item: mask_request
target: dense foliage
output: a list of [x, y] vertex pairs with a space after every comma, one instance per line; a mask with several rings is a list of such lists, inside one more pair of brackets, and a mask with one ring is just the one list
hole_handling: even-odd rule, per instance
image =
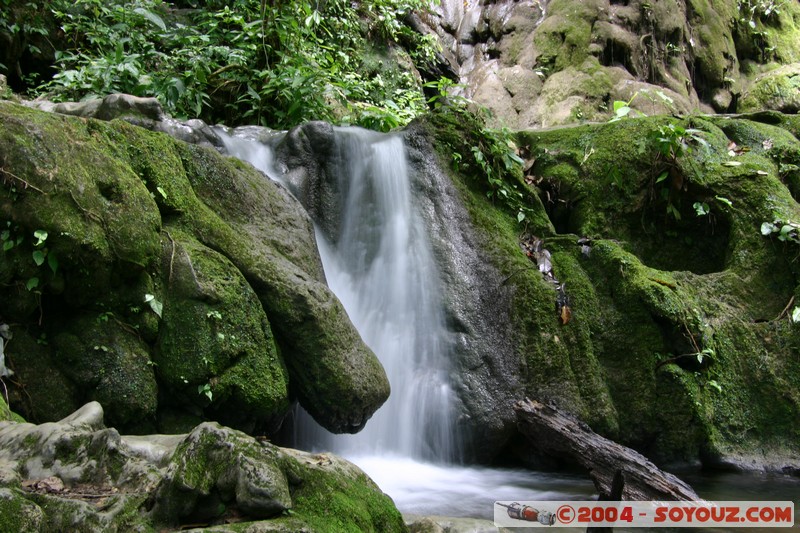
[[[416, 69], [397, 67], [397, 62], [425, 62], [434, 54], [433, 43], [416, 34], [412, 39], [401, 18], [412, 9], [425, 9], [427, 0], [374, 0], [352, 3], [346, 0], [212, 0], [205, 2], [183, 2], [183, 6], [157, 0], [56, 0], [39, 5], [28, 2], [26, 12], [13, 7], [11, 0], [0, 0], [0, 30], [9, 35], [50, 34], [55, 58], [53, 79], [27, 79], [29, 92], [56, 100], [75, 100], [118, 92], [158, 97], [169, 113], [179, 117], [201, 117], [210, 122], [253, 123], [285, 128], [310, 119], [322, 119], [386, 130], [408, 122], [425, 107]], [[414, 43], [408, 52], [395, 44], [400, 41]], [[0, 73], [11, 67], [0, 64]]]

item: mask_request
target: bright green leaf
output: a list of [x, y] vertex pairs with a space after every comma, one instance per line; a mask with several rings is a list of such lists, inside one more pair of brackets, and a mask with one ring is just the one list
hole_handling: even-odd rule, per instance
[[729, 207], [733, 207], [733, 203], [727, 198], [719, 196], [715, 196], [716, 199], [721, 202], [729, 206]]
[[34, 231], [34, 236], [37, 240], [34, 244], [34, 246], [40, 246], [48, 237], [48, 232], [44, 230], [38, 230]]
[[149, 304], [151, 309], [155, 314], [161, 318], [163, 309], [163, 303], [157, 300], [155, 296], [151, 294], [145, 294], [144, 298], [144, 302]]

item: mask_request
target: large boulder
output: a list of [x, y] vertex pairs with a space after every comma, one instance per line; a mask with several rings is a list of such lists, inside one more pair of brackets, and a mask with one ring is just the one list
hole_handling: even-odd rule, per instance
[[[274, 432], [288, 411], [293, 394], [322, 425], [333, 431], [357, 432], [389, 395], [388, 379], [373, 353], [364, 345], [337, 298], [327, 289], [309, 217], [287, 191], [244, 163], [222, 157], [213, 149], [187, 144], [119, 121], [105, 122], [38, 111], [0, 101], [2, 181], [2, 254], [0, 258], [0, 319], [10, 324], [17, 341], [9, 344], [5, 357], [20, 379], [11, 388], [12, 403], [33, 421], [54, 420], [88, 400], [103, 400], [115, 425], [129, 431], [183, 430], [205, 418], [219, 419], [248, 431]], [[151, 115], [152, 102], [126, 102], [123, 111], [142, 104]], [[60, 400], [48, 399], [56, 389]]]
[[[509, 418], [508, 397], [539, 398], [575, 414], [598, 432], [640, 450], [655, 461], [777, 469], [797, 467], [800, 369], [795, 353], [800, 341], [800, 329], [789, 316], [800, 294], [796, 257], [800, 211], [797, 200], [798, 122], [795, 116], [765, 113], [738, 118], [712, 117], [679, 121], [670, 117], [630, 119], [611, 124], [523, 132], [516, 136], [520, 154], [526, 158], [527, 176], [508, 174], [500, 186], [511, 196], [517, 190], [527, 217], [519, 224], [517, 206], [490, 189], [497, 186], [467, 156], [472, 146], [489, 146], [479, 124], [464, 113], [443, 108], [417, 127], [416, 144], [432, 137], [444, 160], [439, 168], [448, 168], [457, 153], [460, 172], [453, 177], [459, 203], [438, 191], [433, 202], [449, 207], [437, 210], [456, 223], [461, 239], [445, 233], [440, 254], [455, 265], [486, 264], [479, 279], [452, 275], [447, 283], [456, 303], [459, 291], [473, 294], [466, 307], [454, 305], [453, 328], [466, 338], [458, 354], [464, 411], [461, 422], [479, 457], [491, 457], [509, 450], [533, 462], [529, 447], [520, 446]], [[503, 342], [489, 340], [480, 323], [495, 323]], [[421, 156], [420, 172], [430, 173], [431, 160]], [[483, 428], [495, 427], [488, 440]]]
[[406, 530], [401, 516], [390, 500], [362, 471], [347, 461], [329, 454], [318, 455], [282, 448], [215, 423], [203, 423], [184, 435], [121, 436], [115, 429], [104, 427], [102, 406], [93, 401], [62, 420], [39, 425], [6, 421], [0, 422], [0, 517], [8, 531], [147, 531], [187, 527], [199, 524], [236, 524], [235, 528], [253, 528], [259, 531], [330, 531], [332, 523], [337, 530], [389, 532]]

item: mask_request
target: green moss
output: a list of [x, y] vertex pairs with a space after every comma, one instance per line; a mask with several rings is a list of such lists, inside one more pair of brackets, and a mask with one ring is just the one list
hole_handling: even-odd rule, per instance
[[14, 532], [29, 531], [33, 532], [42, 531], [46, 531], [42, 509], [34, 503], [25, 498], [24, 493], [13, 489], [2, 488], [0, 491], [0, 529], [5, 532]]
[[322, 454], [315, 457], [311, 456], [300, 457], [284, 456], [283, 467], [289, 479], [293, 480], [290, 487], [293, 503], [291, 516], [301, 520], [314, 531], [369, 532], [399, 532], [407, 530], [402, 517], [390, 498], [386, 495], [362, 472], [343, 460]]
[[0, 421], [25, 422], [24, 418], [12, 411], [7, 404], [4, 398], [0, 397]]
[[587, 58], [591, 34], [592, 21], [598, 19], [598, 9], [600, 3], [596, 1], [578, 2], [567, 0], [556, 0], [549, 3], [547, 7], [548, 15], [534, 32], [534, 46], [537, 52], [537, 58], [536, 62], [538, 67], [546, 67], [558, 72], [568, 66], [580, 65]]
[[[0, 158], [17, 179], [4, 181], [0, 204], [14, 226], [27, 235], [40, 228], [49, 232], [47, 246], [59, 259], [58, 275], [47, 277], [43, 293], [50, 320], [44, 323], [48, 338], [61, 338], [58, 350], [66, 354], [64, 371], [90, 387], [71, 401], [95, 397], [107, 404], [109, 419], [135, 431], [148, 430], [135, 421], [151, 422], [154, 393], [145, 386], [151, 367], [136, 376], [121, 371], [124, 365], [96, 365], [109, 353], [136, 354], [130, 364], [163, 363], [162, 379], [177, 392], [164, 394], [164, 399], [208, 407], [206, 397], [197, 388], [208, 385], [216, 403], [206, 413], [242, 427], [275, 429], [288, 408], [286, 372], [272, 337], [271, 325], [290, 358], [289, 366], [303, 404], [332, 430], [359, 428], [388, 396], [390, 386], [378, 361], [361, 340], [335, 296], [327, 289], [309, 218], [290, 194], [244, 163], [117, 121], [108, 123], [44, 113], [0, 101], [4, 129], [0, 133]], [[22, 268], [27, 254], [16, 249], [0, 260], [0, 296], [10, 298], [8, 320], [32, 325], [39, 320], [40, 299], [23, 288], [35, 270]], [[189, 247], [174, 244], [182, 232], [194, 246], [195, 257], [211, 278], [220, 277], [217, 288], [209, 278], [198, 293], [208, 292], [180, 313], [166, 301], [176, 265]], [[91, 343], [75, 331], [65, 332], [61, 324], [72, 324], [74, 316], [88, 317], [101, 315], [162, 351], [151, 358], [149, 345], [140, 351], [112, 346], [109, 339]], [[147, 293], [166, 305], [164, 313], [170, 316], [167, 332], [160, 331], [158, 316], [144, 300]], [[197, 275], [188, 267], [181, 282], [191, 287]], [[185, 362], [171, 356], [187, 353], [190, 346], [199, 348]], [[209, 313], [217, 310], [224, 319], [215, 325]], [[69, 344], [76, 342], [88, 350], [81, 354]]]
[[8, 343], [6, 357], [15, 370], [14, 382], [24, 384], [24, 388], [15, 386], [12, 382], [9, 388], [9, 400], [15, 411], [20, 412], [28, 421], [57, 421], [69, 415], [81, 406], [78, 389], [71, 379], [58, 369], [49, 347], [38, 343], [36, 337], [23, 330], [14, 330], [14, 342]]
[[[184, 400], [206, 407], [216, 418], [237, 426], [257, 420], [260, 425], [277, 426], [288, 408], [288, 380], [285, 367], [277, 352], [269, 323], [258, 299], [242, 275], [230, 261], [179, 230], [170, 230], [170, 244], [165, 244], [164, 261], [172, 265], [164, 283], [167, 287], [158, 354], [155, 359], [160, 378], [169, 385], [175, 395], [183, 390]], [[210, 399], [198, 388], [209, 385]]]
[[[779, 165], [795, 164], [800, 143], [780, 125], [787, 123], [783, 115], [768, 116], [769, 125], [727, 118], [692, 118], [683, 122], [664, 117], [624, 120], [617, 123], [518, 133], [518, 143], [534, 160], [535, 192], [541, 201], [531, 206], [550, 221], [529, 226], [527, 234], [544, 238], [544, 245], [552, 254], [553, 274], [565, 287], [573, 317], [562, 326], [555, 312], [556, 290], [519, 251], [520, 228], [507, 212], [489, 204], [467, 178], [455, 182], [494, 262], [514, 288], [512, 314], [526, 395], [554, 401], [579, 415], [603, 433], [635, 447], [661, 462], [692, 462], [729, 453], [752, 453], [763, 445], [790, 454], [797, 431], [783, 421], [796, 419], [800, 409], [794, 390], [799, 371], [791, 354], [797, 334], [785, 318], [775, 323], [776, 334], [764, 336], [759, 322], [776, 318], [797, 288], [796, 250], [777, 245], [759, 233], [760, 224], [771, 217], [798, 220], [798, 206], [781, 180]], [[669, 124], [699, 131], [708, 148], [686, 135], [687, 153], [671, 161], [658, 153], [657, 136]], [[669, 194], [682, 218], [668, 215], [658, 189], [665, 186], [676, 187]], [[755, 364], [759, 359], [780, 365], [782, 379]], [[588, 256], [581, 255], [578, 236], [593, 236]], [[693, 202], [707, 202], [712, 214], [701, 217], [694, 212]], [[731, 139], [747, 151], [729, 155]], [[655, 182], [664, 169], [668, 178], [663, 186]], [[693, 354], [708, 349], [703, 363]], [[456, 124], [449, 135], [459, 136]]]

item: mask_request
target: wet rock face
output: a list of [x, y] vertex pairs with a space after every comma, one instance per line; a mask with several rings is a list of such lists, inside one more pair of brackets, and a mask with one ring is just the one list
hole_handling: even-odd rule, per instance
[[[797, 219], [800, 208], [797, 202], [798, 121], [795, 115], [760, 113], [747, 116], [709, 116], [680, 120], [670, 117], [652, 117], [607, 124], [522, 132], [515, 137], [530, 166], [520, 185], [534, 214], [521, 224], [505, 205], [485, 199], [485, 176], [465, 176], [462, 196], [479, 236], [511, 295], [510, 328], [519, 362], [519, 380], [527, 397], [546, 399], [577, 415], [598, 432], [637, 449], [659, 463], [699, 463], [710, 466], [750, 464], [749, 468], [794, 471], [798, 454], [796, 418], [800, 410], [797, 388], [800, 370], [795, 354], [799, 331], [785, 309], [795, 306], [798, 288], [797, 241], [787, 238], [781, 245], [778, 231], [795, 232], [785, 221]], [[542, 262], [529, 260], [520, 250], [520, 239], [542, 238], [550, 269], [561, 284], [561, 291], [543, 276]], [[680, 155], [664, 157], [662, 139], [671, 134], [687, 148]], [[572, 312], [565, 321], [564, 299]], [[744, 426], [751, 428], [747, 437], [737, 430]]]
[[[59, 422], [37, 425], [8, 421], [0, 421], [0, 520], [9, 530], [60, 531], [126, 531], [176, 528], [184, 525], [241, 523], [252, 527], [291, 531], [322, 531], [321, 525], [334, 522], [346, 528], [363, 531], [404, 531], [402, 518], [389, 499], [357, 467], [337, 457], [286, 450], [215, 423], [203, 423], [184, 435], [121, 436], [116, 430], [104, 427], [102, 407], [93, 401]], [[324, 501], [336, 500], [337, 505], [319, 505]]]
[[[389, 395], [388, 379], [373, 353], [364, 345], [335, 296], [326, 287], [309, 216], [290, 193], [247, 165], [199, 145], [189, 145], [120, 121], [105, 122], [31, 110], [5, 101], [1, 104], [3, 184], [1, 196], [4, 251], [0, 257], [0, 318], [17, 338], [4, 355], [20, 379], [11, 400], [30, 420], [56, 420], [89, 399], [103, 401], [115, 426], [134, 432], [186, 430], [205, 418], [219, 419], [248, 431], [274, 433], [296, 397], [324, 427], [336, 432], [357, 432]], [[218, 143], [217, 135], [202, 124], [170, 123], [153, 100], [113, 95], [101, 101], [68, 107], [71, 113], [120, 117], [157, 131], [172, 128], [179, 139], [188, 136], [201, 144]]]
[[502, 283], [502, 276], [492, 262], [455, 185], [441, 169], [429, 137], [422, 127], [411, 127], [405, 133], [415, 204], [425, 221], [442, 281], [443, 303], [452, 348], [454, 387], [460, 403], [456, 437], [462, 443], [465, 455], [471, 459], [487, 460], [493, 458], [514, 432], [515, 424], [512, 405], [521, 392], [519, 362], [512, 339], [510, 312], [510, 303], [513, 290]]
[[678, 2], [674, 0], [617, 2], [613, 1], [547, 0], [490, 2], [446, 0], [439, 4], [434, 15], [426, 18], [427, 30], [437, 34], [451, 63], [465, 87], [463, 94], [488, 108], [496, 115], [496, 122], [513, 128], [548, 126], [608, 119], [613, 114], [613, 100], [628, 101], [635, 95], [633, 107], [646, 114], [701, 111], [737, 112], [739, 97], [749, 92], [761, 73], [800, 60], [799, 29], [795, 23], [800, 7], [789, 2], [775, 11], [756, 6], [749, 10], [734, 0]]

